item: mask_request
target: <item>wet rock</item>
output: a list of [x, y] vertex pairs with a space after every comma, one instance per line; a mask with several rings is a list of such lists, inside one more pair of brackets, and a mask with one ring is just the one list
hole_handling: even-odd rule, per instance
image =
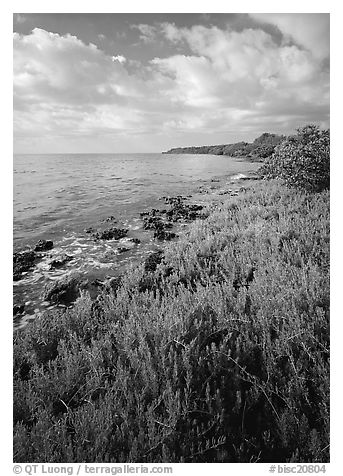
[[154, 232], [154, 238], [155, 238], [159, 240], [163, 240], [168, 241], [176, 237], [177, 236], [175, 233], [166, 231], [163, 229], [159, 229]]
[[51, 269], [55, 268], [59, 268], [68, 262], [72, 260], [73, 260], [74, 257], [66, 254], [62, 254], [62, 255], [57, 256], [52, 260], [49, 262], [50, 268]]
[[260, 177], [258, 176], [242, 176], [244, 177], [240, 177], [241, 182], [242, 181], [251, 180], [255, 181], [253, 180], [260, 180]]
[[135, 244], [140, 244], [141, 242], [141, 240], [137, 238], [130, 238], [129, 241]]
[[143, 227], [145, 230], [156, 229], [162, 226], [162, 221], [160, 217], [150, 216], [149, 214], [144, 218], [143, 223]]
[[13, 316], [14, 316], [18, 315], [23, 314], [25, 306], [25, 304], [21, 304], [19, 305], [14, 305], [13, 308]]
[[180, 200], [176, 196], [177, 200], [173, 201], [170, 210], [166, 211], [166, 215], [170, 220], [174, 221], [187, 220], [194, 220], [198, 218], [202, 218], [202, 216], [199, 212], [204, 208], [202, 205], [192, 204], [185, 204]]
[[173, 227], [173, 222], [184, 220], [185, 221], [191, 221], [200, 218], [206, 218], [205, 213], [199, 213], [204, 209], [203, 205], [195, 204], [185, 204], [186, 197], [180, 195], [175, 197], [161, 197], [171, 207], [167, 210], [161, 210], [153, 209], [148, 212], [143, 212], [140, 214], [143, 219], [143, 228], [146, 230], [154, 230], [154, 238], [161, 240], [170, 240], [178, 236], [174, 233], [167, 230]]
[[198, 211], [203, 210], [204, 207], [202, 205], [194, 204], [192, 205], [188, 205], [187, 207], [190, 211], [195, 212], [193, 211]]
[[143, 228], [146, 230], [161, 230], [169, 228], [172, 228], [173, 224], [168, 221], [163, 220], [161, 216], [151, 216], [149, 215], [143, 219]]
[[106, 230], [100, 232], [94, 233], [93, 234], [94, 239], [98, 240], [100, 239], [105, 240], [109, 240], [113, 239], [117, 240], [127, 236], [128, 230], [129, 229], [125, 229], [115, 228], [113, 227]]
[[107, 218], [102, 221], [104, 222], [116, 222], [116, 218], [114, 216], [111, 216], [107, 217]]
[[60, 279], [46, 284], [43, 291], [42, 296], [43, 300], [58, 304], [62, 304], [67, 306], [74, 302], [80, 296], [80, 292], [82, 289], [86, 289], [87, 285], [89, 284], [87, 280], [78, 275], [71, 274], [64, 277]]
[[123, 247], [118, 247], [118, 251], [119, 253], [123, 253], [131, 250], [129, 249], [131, 248]]
[[36, 255], [34, 251], [30, 250], [29, 251], [17, 252], [13, 254], [13, 277], [14, 281], [20, 280], [22, 277], [22, 273], [31, 270], [34, 265], [36, 259]]
[[180, 204], [186, 200], [187, 200], [187, 197], [180, 195], [179, 195], [175, 197], [161, 197], [164, 199], [165, 203], [172, 205]]
[[39, 240], [36, 244], [34, 250], [34, 251], [38, 252], [42, 252], [50, 250], [53, 248], [53, 242], [50, 240]]

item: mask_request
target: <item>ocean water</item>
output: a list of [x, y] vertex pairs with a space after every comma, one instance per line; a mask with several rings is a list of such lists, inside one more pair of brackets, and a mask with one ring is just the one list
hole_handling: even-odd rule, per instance
[[[258, 164], [223, 156], [200, 155], [138, 154], [51, 154], [47, 155], [14, 155], [14, 218], [13, 229], [14, 251], [22, 250], [32, 246], [40, 239], [51, 239], [54, 243], [54, 248], [44, 256], [32, 272], [28, 272], [23, 279], [14, 283], [14, 303], [27, 303], [25, 307], [27, 316], [32, 316], [49, 304], [41, 302], [40, 294], [45, 284], [75, 270], [82, 274], [100, 279], [118, 274], [123, 267], [161, 245], [152, 238], [152, 233], [143, 231], [139, 213], [152, 207], [163, 208], [162, 196], [191, 195], [203, 184], [210, 182], [214, 177], [231, 176], [256, 170]], [[104, 222], [108, 216], [114, 216], [117, 223], [107, 223], [107, 227], [129, 228], [129, 237], [118, 241], [95, 241], [84, 230], [89, 227], [104, 227]], [[53, 257], [62, 253], [70, 254], [75, 258], [60, 269], [50, 270], [49, 262]], [[137, 246], [127, 240], [138, 236], [142, 243]], [[130, 247], [130, 252], [118, 253], [118, 246]]]

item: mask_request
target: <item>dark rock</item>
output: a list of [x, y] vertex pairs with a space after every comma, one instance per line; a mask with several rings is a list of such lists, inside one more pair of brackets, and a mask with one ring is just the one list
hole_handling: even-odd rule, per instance
[[115, 222], [116, 220], [117, 219], [113, 216], [111, 216], [107, 217], [104, 221], [105, 222]]
[[89, 227], [85, 229], [85, 232], [89, 234], [94, 232], [95, 231], [93, 227]]
[[61, 254], [63, 255], [56, 256], [49, 264], [51, 269], [54, 268], [58, 268], [62, 266], [66, 263], [72, 260], [75, 257], [65, 254]]
[[13, 308], [13, 316], [15, 316], [19, 314], [22, 314], [24, 312], [25, 304], [21, 304], [19, 305], [14, 305]]
[[166, 212], [166, 216], [171, 220], [175, 222], [181, 220], [193, 220], [201, 216], [197, 213], [204, 208], [202, 205], [192, 204], [184, 204], [182, 199], [175, 197], [174, 199], [170, 199], [169, 202], [171, 204], [171, 208]]
[[159, 229], [154, 232], [154, 238], [156, 238], [160, 240], [164, 240], [168, 241], [176, 237], [177, 236], [175, 233], [166, 231], [163, 229]]
[[171, 205], [180, 204], [184, 201], [187, 200], [187, 197], [186, 197], [179, 195], [175, 197], [163, 197], [163, 198], [165, 202], [166, 203]]
[[156, 217], [152, 215], [153, 216], [149, 215], [144, 218], [143, 228], [146, 230], [155, 229], [157, 229], [163, 227], [163, 225], [162, 221], [160, 217]]
[[187, 208], [190, 212], [197, 212], [201, 210], [203, 210], [204, 207], [202, 205], [194, 204], [192, 205], [188, 205]]
[[123, 253], [131, 250], [129, 249], [131, 248], [122, 247], [118, 247], [118, 251], [119, 253]]
[[145, 261], [144, 266], [144, 270], [147, 272], [154, 272], [159, 264], [162, 262], [163, 257], [163, 253], [161, 250], [157, 250], [159, 251], [154, 252], [149, 255]]
[[52, 303], [56, 303], [60, 304], [69, 305], [75, 301], [80, 295], [80, 289], [86, 289], [88, 281], [77, 275], [69, 275], [57, 280], [46, 284], [43, 291], [42, 298]]
[[137, 238], [130, 238], [129, 241], [135, 244], [140, 244], [141, 242], [141, 240]]
[[155, 230], [155, 237], [162, 239], [170, 239], [174, 237], [172, 233], [166, 233], [165, 230], [173, 227], [172, 222], [176, 222], [182, 220], [194, 220], [198, 218], [205, 218], [205, 215], [198, 213], [204, 208], [203, 205], [193, 204], [185, 204], [184, 202], [187, 198], [180, 195], [175, 197], [161, 197], [170, 205], [170, 209], [166, 210], [165, 209], [161, 210], [153, 209], [149, 212], [140, 213], [143, 219], [143, 228], [147, 230]]
[[39, 240], [35, 246], [34, 251], [38, 252], [42, 252], [50, 250], [53, 248], [53, 242], [50, 240]]
[[114, 227], [103, 231], [99, 232], [93, 234], [94, 239], [99, 240], [97, 239], [109, 240], [113, 239], [117, 240], [126, 236], [127, 236], [128, 230], [129, 229], [125, 229], [115, 228]]
[[243, 176], [245, 177], [240, 177], [241, 182], [242, 181], [251, 180], [260, 180], [260, 177], [256, 176]]
[[16, 281], [21, 279], [23, 272], [27, 272], [32, 268], [34, 264], [36, 259], [36, 255], [34, 251], [30, 250], [29, 251], [17, 252], [13, 254], [13, 279]]

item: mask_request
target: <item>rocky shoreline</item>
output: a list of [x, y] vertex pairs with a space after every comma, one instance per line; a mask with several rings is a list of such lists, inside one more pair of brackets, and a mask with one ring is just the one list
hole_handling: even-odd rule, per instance
[[[223, 195], [234, 197], [246, 190], [247, 186], [242, 187], [242, 182], [259, 179], [256, 175], [248, 175], [238, 174], [234, 176], [214, 179], [199, 187], [193, 195], [164, 196], [159, 199], [164, 202], [165, 207], [160, 209], [155, 208], [139, 213], [142, 221], [142, 230], [153, 233], [153, 240], [159, 248], [166, 242], [177, 239], [179, 231], [196, 220], [206, 219], [211, 214], [211, 208], [220, 206]], [[88, 291], [95, 304], [102, 292], [115, 292], [120, 285], [121, 276], [111, 276], [106, 279], [93, 279], [72, 271], [59, 279], [45, 284], [41, 294], [42, 301], [50, 308], [56, 306], [65, 308], [72, 306], [83, 291]], [[66, 264], [73, 261], [74, 256], [66, 253], [49, 257], [49, 253], [54, 247], [52, 240], [39, 240], [32, 249], [15, 252], [13, 256], [13, 281], [19, 281], [33, 271], [35, 267], [43, 258], [47, 259], [49, 269], [64, 268]], [[129, 232], [127, 228], [115, 227], [116, 221], [115, 216], [109, 216], [95, 229], [92, 225], [83, 231], [93, 242], [106, 241], [110, 242], [127, 237], [131, 247], [119, 246], [116, 251], [120, 254], [124, 254], [141, 244], [141, 239], [134, 237], [128, 237]], [[159, 249], [151, 252], [144, 261], [144, 267], [146, 274], [141, 286], [142, 292], [152, 287], [149, 283], [149, 272], [154, 271], [156, 267], [163, 259], [163, 250]], [[13, 312], [14, 320], [18, 323], [26, 314], [26, 308], [25, 303], [21, 302], [13, 305]]]

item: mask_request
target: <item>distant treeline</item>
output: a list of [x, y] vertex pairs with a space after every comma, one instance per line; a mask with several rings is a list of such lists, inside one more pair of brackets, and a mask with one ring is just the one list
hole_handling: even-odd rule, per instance
[[236, 157], [247, 157], [253, 160], [261, 160], [272, 155], [276, 146], [285, 140], [286, 136], [268, 133], [264, 133], [251, 143], [245, 142], [239, 142], [231, 144], [227, 144], [195, 147], [195, 146], [179, 148], [173, 148], [163, 153], [170, 154], [202, 154], [225, 155]]

